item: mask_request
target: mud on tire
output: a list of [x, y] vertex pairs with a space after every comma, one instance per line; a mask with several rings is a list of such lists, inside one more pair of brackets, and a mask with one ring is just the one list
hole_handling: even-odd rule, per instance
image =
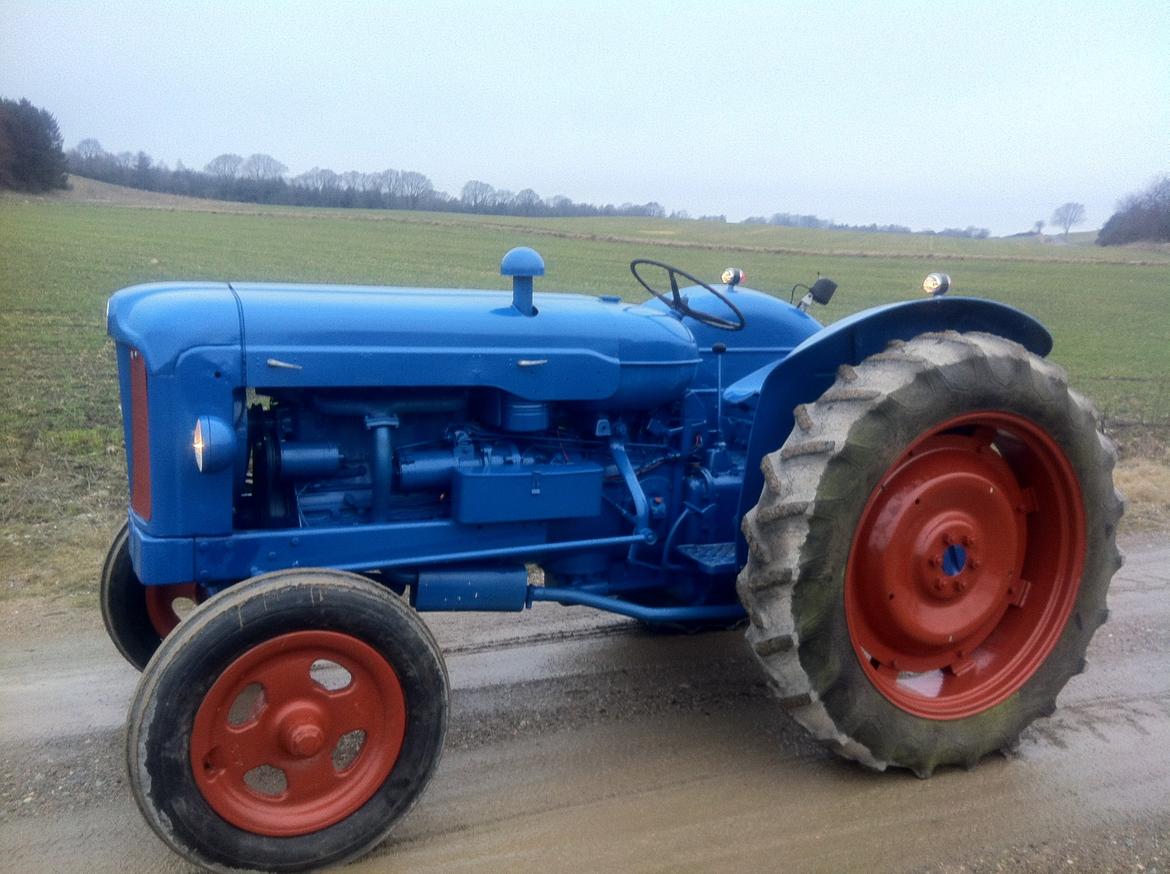
[[945, 332], [897, 342], [855, 367], [841, 366], [835, 383], [817, 402], [796, 408], [796, 425], [784, 445], [761, 461], [765, 483], [759, 503], [742, 521], [750, 556], [736, 586], [751, 622], [746, 636], [781, 701], [801, 725], [839, 754], [873, 768], [905, 767], [924, 777], [940, 765], [972, 766], [986, 753], [1011, 746], [1030, 721], [1053, 712], [1058, 691], [1085, 666], [1084, 654], [1095, 629], [1105, 620], [1107, 583], [1123, 561], [1114, 540], [1124, 501], [1111, 482], [1117, 451], [1098, 428], [1093, 406], [1069, 387], [1062, 369], [995, 335]]

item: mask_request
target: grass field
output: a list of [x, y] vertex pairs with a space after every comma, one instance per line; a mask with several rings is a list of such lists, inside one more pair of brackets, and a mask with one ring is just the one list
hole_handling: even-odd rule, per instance
[[1032, 239], [977, 241], [640, 219], [548, 219], [267, 208], [162, 199], [146, 207], [7, 196], [0, 200], [0, 522], [0, 593], [89, 592], [109, 533], [123, 509], [125, 487], [112, 353], [103, 325], [104, 301], [113, 290], [138, 282], [182, 278], [324, 281], [433, 286], [507, 287], [498, 274], [499, 257], [514, 244], [534, 245], [546, 259], [547, 272], [537, 289], [621, 294], [631, 301], [642, 298], [627, 269], [632, 257], [656, 257], [713, 279], [729, 264], [745, 268], [751, 286], [786, 295], [793, 284], [828, 274], [841, 285], [831, 306], [816, 314], [828, 322], [868, 306], [917, 296], [922, 275], [939, 268], [952, 274], [958, 292], [997, 299], [1025, 309], [1046, 323], [1057, 339], [1053, 358], [1067, 368], [1075, 385], [1094, 398], [1125, 444], [1159, 456], [1170, 421], [1170, 253], [1162, 249], [1105, 249], [1084, 245], [1041, 244]]

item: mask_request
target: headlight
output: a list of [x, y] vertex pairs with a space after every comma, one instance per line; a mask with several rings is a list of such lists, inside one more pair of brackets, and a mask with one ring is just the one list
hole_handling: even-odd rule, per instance
[[197, 418], [193, 433], [192, 446], [196, 467], [202, 473], [215, 472], [231, 465], [234, 458], [236, 447], [236, 433], [228, 423], [217, 417], [205, 415]]

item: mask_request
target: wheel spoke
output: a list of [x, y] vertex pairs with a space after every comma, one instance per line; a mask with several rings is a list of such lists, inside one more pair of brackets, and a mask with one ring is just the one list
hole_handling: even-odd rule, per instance
[[317, 698], [326, 691], [311, 679], [310, 669], [317, 656], [311, 652], [285, 654], [259, 667], [252, 675], [252, 680], [263, 687], [266, 699], [271, 706], [277, 706], [294, 700], [308, 698]]
[[212, 746], [203, 752], [203, 767], [209, 779], [216, 779], [219, 773], [228, 773], [234, 779], [242, 780], [247, 772], [262, 765], [270, 764], [278, 758], [269, 729], [261, 719], [244, 726], [235, 727], [224, 724], [213, 734]]
[[336, 790], [348, 775], [339, 774], [334, 765], [330, 748], [310, 758], [285, 762], [281, 765], [287, 780], [286, 801], [293, 804], [315, 801]]

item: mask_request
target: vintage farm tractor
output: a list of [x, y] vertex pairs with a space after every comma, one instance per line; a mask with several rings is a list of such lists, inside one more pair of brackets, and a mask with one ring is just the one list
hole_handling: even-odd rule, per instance
[[[1058, 691], [1083, 667], [1087, 643], [1106, 616], [1106, 586], [1121, 562], [1114, 535], [1123, 504], [1111, 481], [1116, 452], [1061, 369], [1045, 360], [1052, 338], [1032, 317], [992, 301], [944, 296], [949, 279], [932, 273], [925, 298], [867, 310], [823, 328], [806, 310], [829, 299], [836, 285], [819, 279], [798, 306], [741, 286], [742, 272], [731, 268], [715, 286], [667, 264], [639, 259], [630, 268], [654, 299], [633, 306], [616, 297], [532, 293], [545, 264], [533, 249], [512, 249], [500, 264], [513, 292], [189, 282], [130, 287], [110, 298], [107, 326], [116, 343], [129, 474], [130, 514], [107, 559], [101, 586], [104, 619], [115, 645], [143, 674], [128, 717], [128, 765], [132, 790], [149, 824], [176, 852], [205, 867], [290, 871], [343, 862], [376, 845], [419, 796], [438, 763], [446, 729], [449, 688], [441, 651], [415, 611], [520, 611], [541, 600], [613, 611], [662, 628], [726, 627], [747, 618], [747, 641], [792, 717], [839, 754], [874, 768], [905, 767], [922, 776], [1011, 745], [1028, 723], [1053, 711]], [[180, 623], [174, 607], [183, 599], [200, 604]]]

